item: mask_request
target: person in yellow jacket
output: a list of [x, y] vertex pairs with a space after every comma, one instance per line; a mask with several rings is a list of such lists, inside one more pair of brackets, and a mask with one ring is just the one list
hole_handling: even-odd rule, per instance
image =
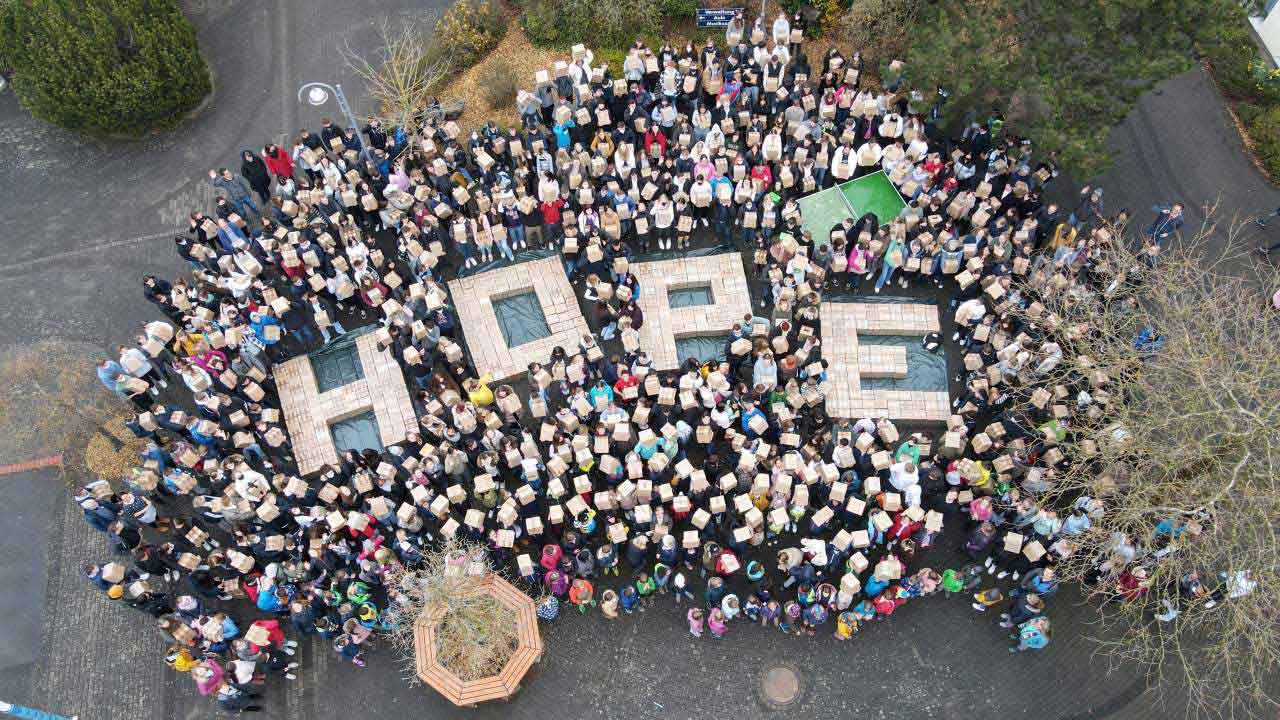
[[176, 646], [170, 648], [165, 660], [166, 664], [173, 669], [179, 672], [188, 672], [199, 663], [191, 654], [188, 649]]
[[491, 373], [487, 373], [478, 379], [469, 379], [464, 382], [464, 387], [467, 392], [470, 402], [477, 407], [482, 407], [490, 405], [494, 403], [494, 395], [489, 385], [492, 379]]
[[176, 334], [171, 344], [171, 348], [175, 353], [181, 357], [191, 357], [197, 354], [202, 344], [206, 343], [206, 335], [199, 333], [190, 333], [180, 329]]

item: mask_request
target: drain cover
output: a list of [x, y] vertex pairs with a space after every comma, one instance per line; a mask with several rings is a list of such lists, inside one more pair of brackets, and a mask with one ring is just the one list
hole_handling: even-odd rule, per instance
[[800, 699], [803, 689], [803, 682], [799, 669], [793, 665], [787, 664], [779, 664], [766, 669], [761, 676], [759, 689], [761, 698], [765, 704], [774, 709], [780, 709], [791, 705]]

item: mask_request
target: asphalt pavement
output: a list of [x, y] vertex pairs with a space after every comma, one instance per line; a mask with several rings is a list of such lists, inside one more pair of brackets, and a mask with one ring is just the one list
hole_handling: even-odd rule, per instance
[[[543, 629], [548, 651], [515, 701], [459, 712], [426, 689], [407, 685], [397, 660], [379, 649], [364, 670], [345, 665], [321, 642], [303, 643], [300, 680], [271, 689], [266, 717], [543, 717], [620, 718], [764, 717], [772, 714], [755, 696], [760, 673], [771, 663], [791, 662], [805, 675], [805, 693], [786, 715], [892, 718], [942, 717], [1143, 718], [1182, 710], [1158, 707], [1131, 668], [1109, 668], [1095, 658], [1085, 636], [1090, 609], [1067, 591], [1051, 605], [1056, 634], [1048, 651], [1011, 655], [995, 617], [976, 617], [963, 598], [934, 597], [910, 603], [889, 621], [871, 624], [846, 644], [827, 637], [799, 638], [738, 624], [724, 639], [693, 639], [670, 601], [614, 622], [567, 613]], [[125, 143], [87, 142], [26, 116], [10, 93], [0, 95], [0, 222], [1, 348], [51, 337], [108, 349], [154, 315], [139, 288], [143, 273], [177, 276], [183, 271], [169, 240], [188, 212], [211, 201], [204, 174], [214, 166], [237, 167], [239, 149], [285, 139], [304, 125], [317, 128], [321, 114], [338, 115], [336, 106], [320, 109], [296, 103], [297, 86], [311, 80], [342, 82], [358, 109], [366, 101], [337, 52], [344, 42], [368, 43], [380, 18], [420, 11], [423, 4], [404, 0], [373, 0], [365, 3], [191, 0], [185, 3], [216, 76], [215, 98], [201, 115], [171, 134]], [[161, 662], [165, 646], [145, 616], [101, 597], [80, 575], [79, 564], [107, 558], [103, 539], [83, 522], [51, 470], [0, 476], [0, 502], [7, 531], [0, 539], [0, 698], [83, 718], [208, 718], [215, 707]], [[1206, 75], [1197, 69], [1162, 83], [1112, 135], [1118, 161], [1097, 180], [1105, 188], [1108, 213], [1127, 206], [1145, 223], [1152, 204], [1182, 200], [1194, 227], [1204, 206], [1221, 200], [1220, 217], [1251, 216], [1280, 206], [1280, 195], [1250, 163]], [[0, 464], [27, 459], [10, 457], [0, 432]]]

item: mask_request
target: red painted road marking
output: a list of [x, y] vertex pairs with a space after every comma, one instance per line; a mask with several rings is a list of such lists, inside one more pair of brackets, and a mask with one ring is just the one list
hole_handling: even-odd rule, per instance
[[21, 463], [0, 466], [0, 476], [2, 476], [35, 469], [59, 465], [62, 463], [62, 455], [59, 454]]

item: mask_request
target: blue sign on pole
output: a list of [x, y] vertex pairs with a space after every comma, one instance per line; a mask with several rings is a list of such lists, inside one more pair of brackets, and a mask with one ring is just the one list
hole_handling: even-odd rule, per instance
[[697, 26], [701, 28], [718, 27], [727, 27], [735, 15], [742, 13], [743, 9], [739, 8], [709, 9], [701, 8], [697, 10]]

